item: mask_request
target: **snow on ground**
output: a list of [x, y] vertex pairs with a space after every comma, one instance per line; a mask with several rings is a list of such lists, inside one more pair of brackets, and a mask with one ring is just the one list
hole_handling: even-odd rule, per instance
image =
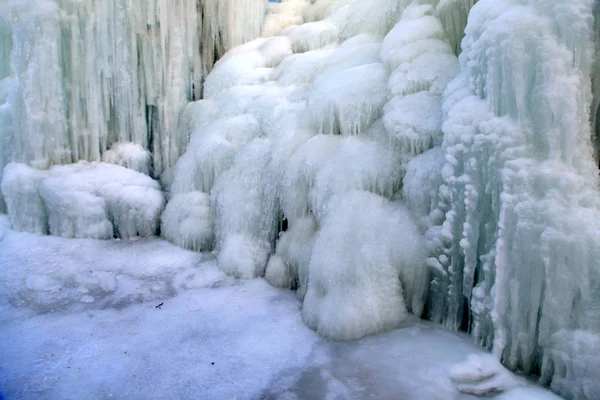
[[[217, 267], [211, 255], [186, 251], [159, 239], [117, 240], [68, 239], [10, 231], [7, 217], [0, 216], [0, 391], [9, 399], [109, 399], [398, 399], [441, 400], [478, 398], [458, 392], [450, 376], [461, 381], [490, 377], [497, 367], [484, 357], [473, 357], [461, 366], [470, 353], [486, 354], [473, 346], [467, 336], [450, 332], [425, 322], [412, 321], [404, 328], [354, 341], [338, 342], [324, 339], [302, 324], [300, 305], [293, 293], [273, 288], [261, 279], [242, 281], [226, 277]], [[559, 399], [552, 394], [500, 370], [501, 387], [511, 389], [491, 399]]]

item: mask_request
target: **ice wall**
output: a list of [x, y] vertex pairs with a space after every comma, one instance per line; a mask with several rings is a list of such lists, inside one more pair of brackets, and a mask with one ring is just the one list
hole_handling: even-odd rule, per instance
[[[422, 218], [445, 216], [443, 224], [433, 223], [427, 234], [437, 256], [429, 260], [434, 276], [430, 289], [429, 317], [454, 329], [469, 329], [478, 343], [492, 348], [507, 366], [530, 373], [541, 371], [542, 381], [567, 398], [593, 398], [600, 390], [595, 378], [600, 370], [597, 342], [600, 329], [598, 312], [600, 275], [597, 221], [599, 217], [598, 171], [593, 162], [589, 113], [592, 96], [590, 76], [594, 53], [591, 2], [495, 1], [482, 0], [471, 9], [461, 56], [461, 73], [449, 84], [444, 96], [443, 167], [432, 152], [413, 160], [411, 173], [405, 181], [406, 194]], [[430, 187], [431, 182], [441, 182], [439, 191], [427, 189], [425, 197], [415, 185]]]
[[152, 153], [152, 172], [157, 177], [172, 166], [185, 149], [189, 137], [177, 135], [179, 114], [187, 102], [201, 98], [204, 76], [210, 71], [215, 60], [231, 48], [260, 35], [266, 7], [264, 0], [110, 0], [104, 1], [44, 0], [27, 1], [5, 0], [0, 7], [0, 135], [3, 151], [0, 167], [11, 161], [29, 163], [38, 168], [81, 160], [100, 161], [107, 150], [115, 143], [134, 143]]

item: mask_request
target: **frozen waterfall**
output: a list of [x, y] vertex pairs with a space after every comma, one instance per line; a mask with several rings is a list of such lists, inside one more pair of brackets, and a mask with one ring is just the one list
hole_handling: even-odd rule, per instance
[[600, 81], [600, 5], [588, 0], [287, 0], [275, 4], [260, 0], [34, 0], [0, 0], [0, 171], [2, 198], [14, 229], [66, 237], [125, 238], [158, 234], [187, 250], [216, 252], [219, 269], [239, 279], [264, 277], [271, 285], [296, 291], [306, 325], [333, 339], [352, 339], [398, 327], [410, 313], [470, 334], [510, 370], [525, 372], [567, 399], [593, 399], [600, 395], [600, 195], [598, 172]]

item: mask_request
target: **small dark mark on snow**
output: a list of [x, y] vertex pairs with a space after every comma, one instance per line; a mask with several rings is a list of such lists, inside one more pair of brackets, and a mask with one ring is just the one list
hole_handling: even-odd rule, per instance
[[211, 365], [214, 365], [215, 363], [216, 362], [211, 362]]

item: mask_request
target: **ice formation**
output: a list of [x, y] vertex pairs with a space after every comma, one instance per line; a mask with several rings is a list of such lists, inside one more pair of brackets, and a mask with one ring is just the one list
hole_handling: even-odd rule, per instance
[[55, 166], [43, 172], [23, 164], [13, 163], [7, 165], [4, 170], [4, 176], [1, 186], [13, 227], [18, 230], [74, 238], [87, 237], [101, 239], [107, 239], [115, 237], [126, 238], [134, 236], [148, 236], [157, 234], [160, 216], [165, 203], [163, 194], [158, 183], [146, 175], [116, 165], [101, 163], [90, 163], [82, 161], [71, 165]]
[[187, 138], [177, 136], [179, 114], [188, 102], [201, 97], [203, 80], [217, 59], [229, 49], [260, 36], [266, 7], [264, 0], [174, 0], [109, 0], [100, 2], [63, 0], [4, 0], [0, 7], [0, 137], [3, 147], [0, 157], [0, 167], [10, 162], [22, 162], [41, 167], [83, 160], [101, 161], [105, 153], [117, 142], [132, 142], [152, 153], [152, 171], [156, 177], [173, 166], [187, 145]]
[[[160, 218], [162, 236], [189, 250], [215, 250], [220, 269], [239, 278], [265, 277], [272, 285], [296, 290], [305, 323], [330, 338], [355, 338], [398, 326], [410, 311], [456, 330], [466, 330], [508, 368], [540, 376], [540, 381], [570, 399], [591, 399], [600, 389], [596, 377], [600, 372], [600, 297], [600, 246], [595, 221], [599, 220], [600, 198], [592, 138], [598, 127], [598, 21], [594, 22], [600, 8], [587, 0], [289, 0], [267, 5], [264, 1], [179, 0], [173, 3], [129, 0], [127, 13], [118, 0], [101, 3], [39, 0], [30, 6], [11, 0], [6, 8], [14, 18], [0, 18], [0, 56], [10, 54], [10, 65], [0, 59], [0, 165], [19, 161], [37, 169], [11, 163], [4, 171], [3, 190], [14, 226], [21, 230], [105, 237], [110, 223], [123, 236], [156, 232], [163, 201], [156, 182], [144, 174], [140, 184], [153, 195], [128, 201], [124, 194], [114, 208], [94, 177], [83, 190], [68, 173], [55, 180], [56, 164], [101, 160], [130, 168], [113, 167], [131, 177], [135, 169], [160, 179], [168, 202]], [[46, 213], [47, 204], [61, 206], [65, 188], [92, 195], [76, 207], [95, 223], [82, 226], [74, 214]], [[151, 202], [147, 225], [123, 210], [140, 208], [140, 200]], [[479, 393], [500, 388], [506, 382], [501, 382], [467, 383], [464, 390]], [[39, 212], [15, 212], [20, 202]]]

